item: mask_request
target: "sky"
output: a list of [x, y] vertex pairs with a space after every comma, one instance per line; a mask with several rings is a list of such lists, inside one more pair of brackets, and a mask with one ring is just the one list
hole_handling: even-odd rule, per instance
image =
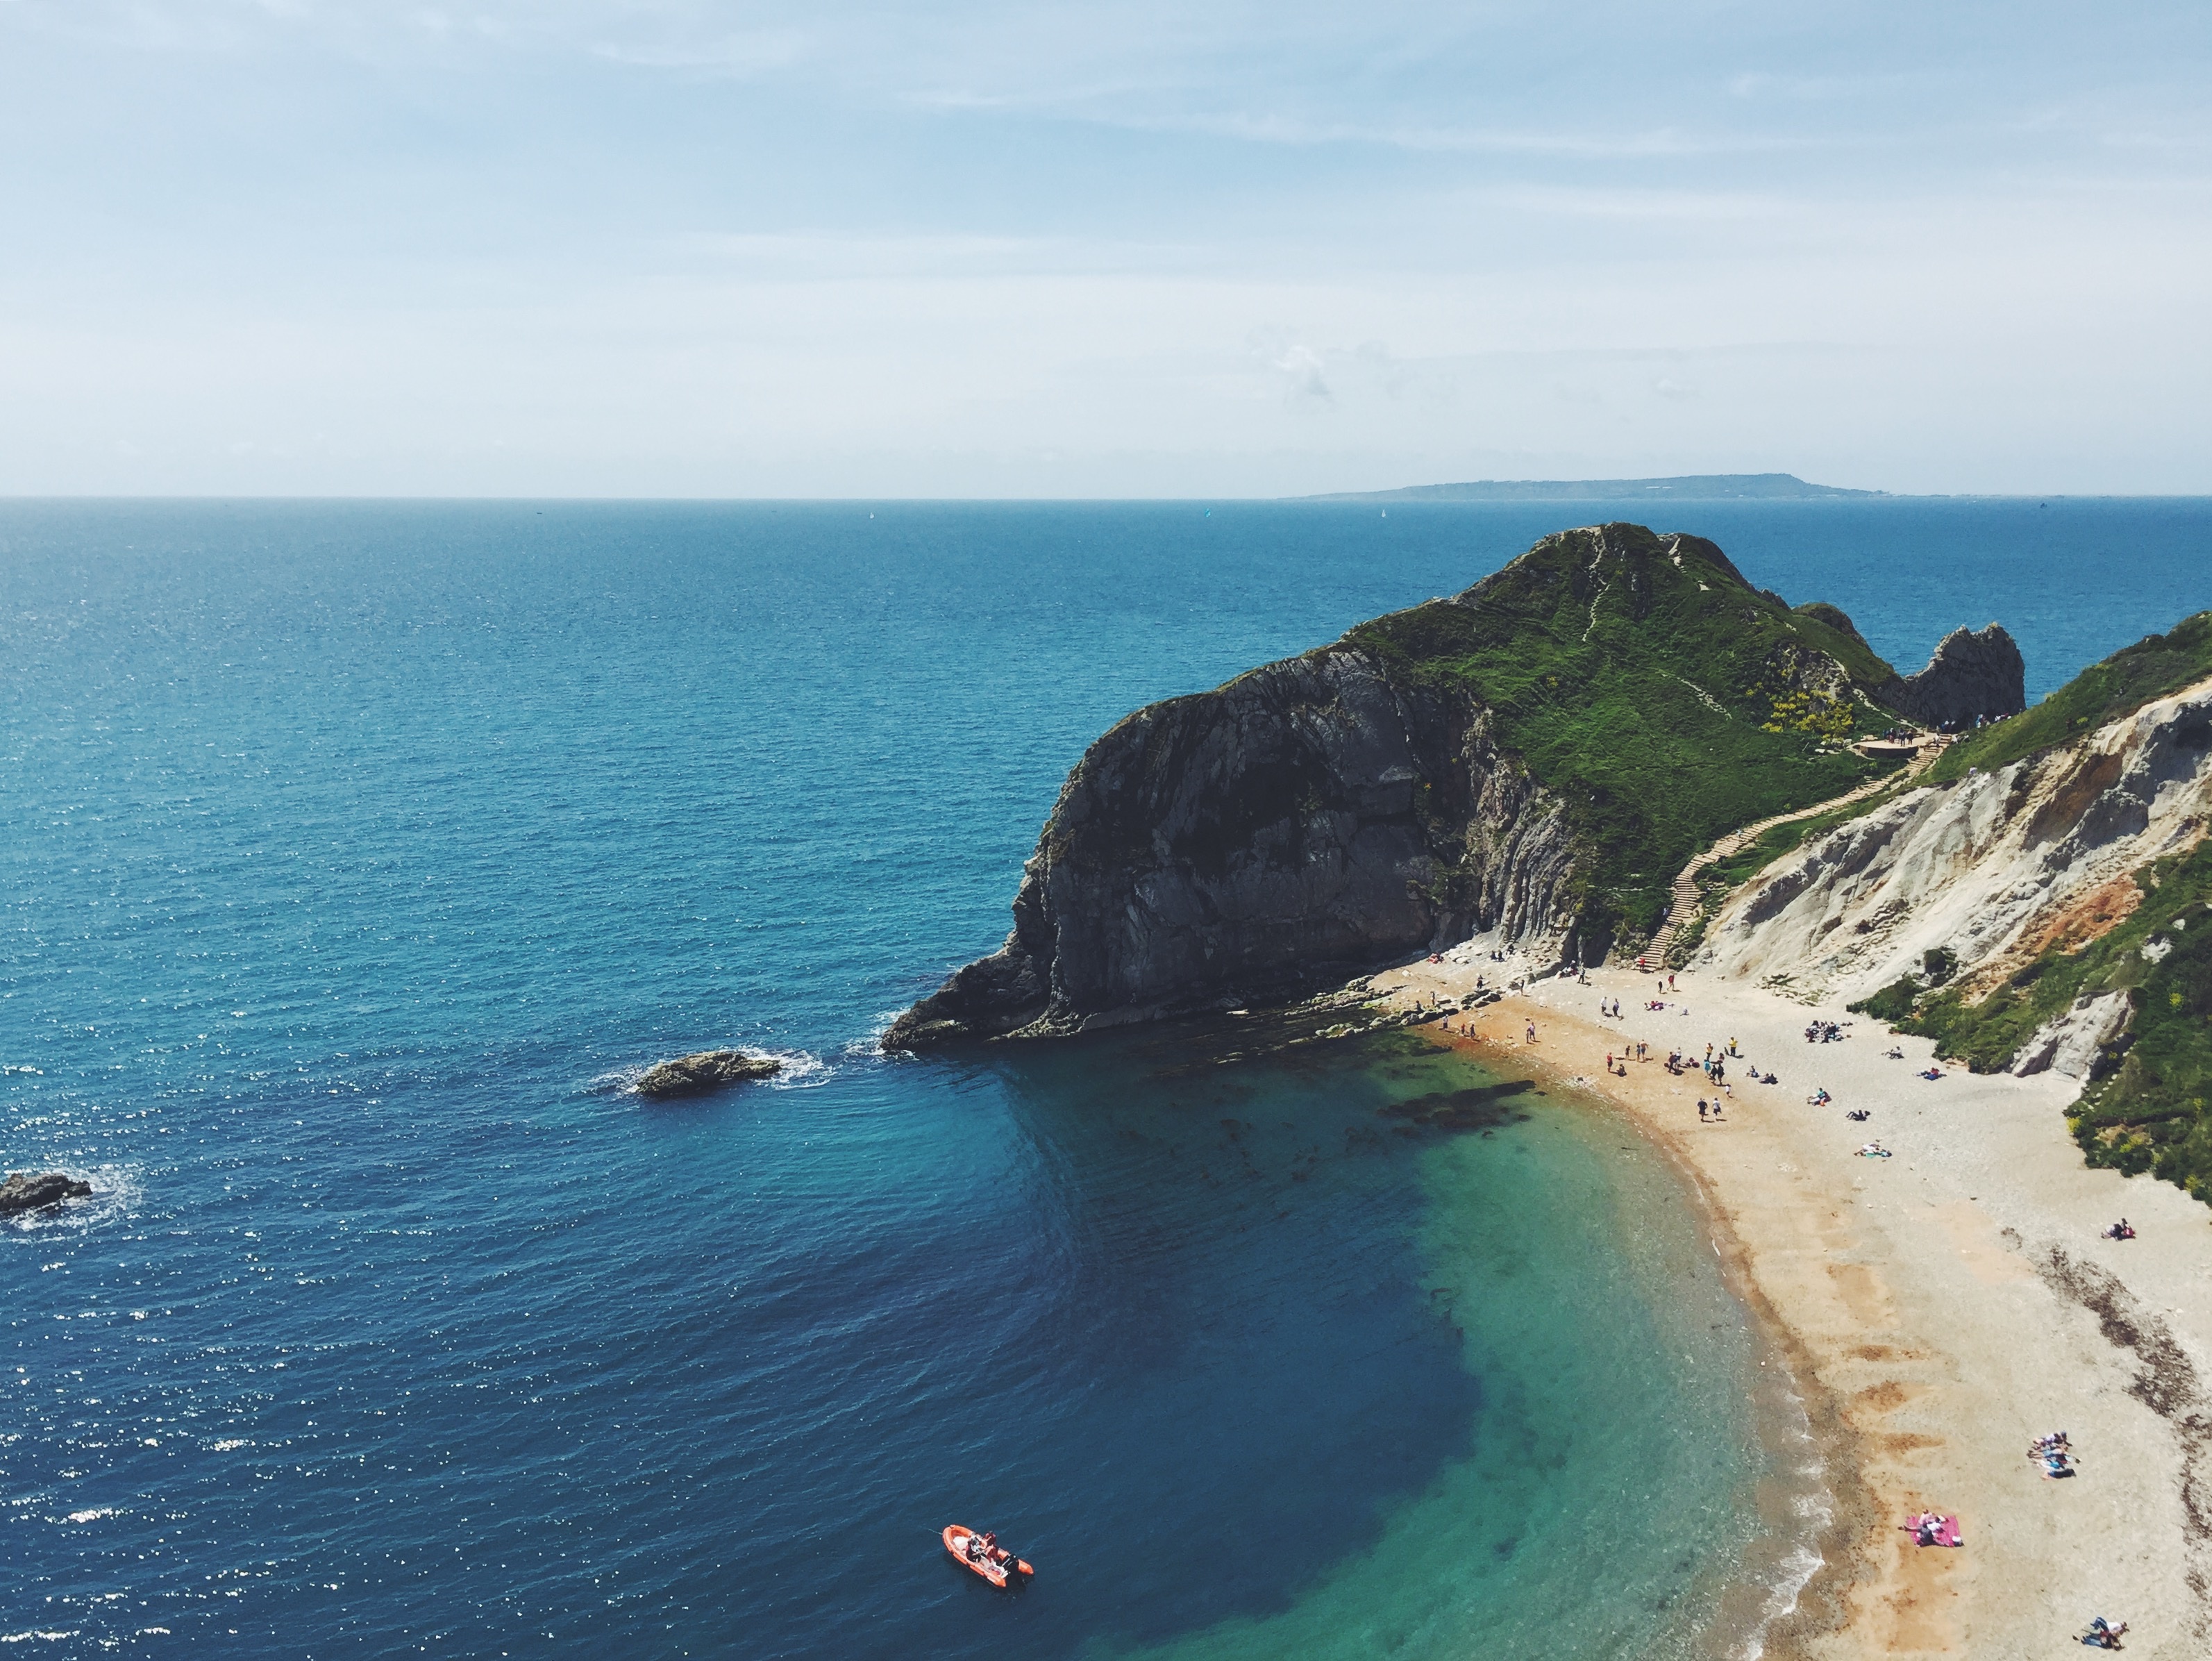
[[0, 0], [0, 494], [963, 497], [1275, 496], [1450, 480], [1773, 471], [1898, 492], [2212, 493], [2212, 5], [2040, 1], [1623, 4], [1609, 0], [1101, 0], [1087, 4], [686, 0]]

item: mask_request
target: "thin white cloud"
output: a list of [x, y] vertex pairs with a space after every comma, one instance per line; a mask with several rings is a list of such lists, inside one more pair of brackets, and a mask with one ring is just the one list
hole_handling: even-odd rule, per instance
[[686, 40], [665, 44], [600, 40], [590, 48], [593, 55], [611, 62], [646, 68], [755, 76], [792, 68], [809, 56], [810, 38], [799, 29], [789, 28], [729, 35], [707, 40]]

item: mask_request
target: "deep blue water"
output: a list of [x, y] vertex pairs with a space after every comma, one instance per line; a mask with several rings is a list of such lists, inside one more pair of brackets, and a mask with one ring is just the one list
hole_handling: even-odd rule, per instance
[[[1330, 638], [1357, 619], [1466, 585], [1551, 529], [1632, 510], [1511, 507], [14, 503], [0, 518], [0, 1156], [92, 1174], [101, 1192], [64, 1218], [1, 1230], [0, 1635], [265, 1655], [617, 1652], [627, 1654], [1445, 1653], [1601, 1562], [1614, 1589], [1578, 1611], [1581, 1653], [1638, 1654], [1687, 1643], [1742, 1536], [1729, 1521], [1760, 1464], [1732, 1403], [1750, 1344], [1664, 1174], [1603, 1127], [1540, 1099], [1490, 1138], [1400, 1138], [1375, 1110], [1397, 1096], [1477, 1083], [1459, 1063], [1350, 1052], [1220, 1069], [1199, 1042], [1139, 1037], [1011, 1056], [891, 1064], [870, 1053], [883, 1018], [1000, 937], [1021, 859], [1081, 745], [1128, 709]], [[1711, 534], [1757, 583], [1840, 604], [1907, 670], [1954, 624], [2004, 620], [2027, 652], [2032, 691], [2212, 599], [2212, 503], [2063, 502], [1669, 504], [1662, 527]], [[682, 1049], [738, 1041], [793, 1056], [787, 1085], [653, 1109], [618, 1089], [636, 1067]], [[998, 1598], [933, 1551], [948, 1520], [1000, 1527], [1048, 1571], [1021, 1599]]]

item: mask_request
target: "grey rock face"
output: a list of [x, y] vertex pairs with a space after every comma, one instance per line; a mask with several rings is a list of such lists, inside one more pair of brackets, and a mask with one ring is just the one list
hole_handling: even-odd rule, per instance
[[1214, 691], [1155, 704], [1126, 719], [1097, 742], [1073, 771], [1024, 873], [1012, 932], [998, 953], [965, 967], [893, 1025], [884, 1047], [911, 1050], [961, 1039], [1056, 1034], [1281, 995], [1493, 928], [1515, 939], [1550, 933], [1571, 949], [1574, 847], [1560, 806], [1492, 742], [1489, 715], [1470, 698], [1429, 687], [1401, 685], [1369, 654], [1341, 645], [1258, 669]]
[[653, 1097], [668, 1097], [699, 1093], [746, 1081], [774, 1076], [783, 1066], [777, 1059], [732, 1049], [696, 1053], [660, 1062], [641, 1075], [635, 1087], [639, 1094]]
[[2089, 1077], [2105, 1046], [2112, 1043], [2127, 1027], [2132, 1013], [2131, 998], [2126, 991], [2116, 991], [2082, 998], [2038, 1031], [2015, 1055], [2008, 1069], [2016, 1076], [2029, 1076], [2049, 1069], [2078, 1080]]
[[89, 1184], [61, 1172], [36, 1173], [20, 1171], [9, 1173], [0, 1187], [0, 1216], [16, 1214], [61, 1203], [66, 1200], [89, 1196], [93, 1191]]
[[1942, 638], [1926, 667], [1889, 687], [1883, 700], [1903, 715], [1937, 730], [1962, 730], [1982, 720], [1995, 720], [2025, 710], [2024, 663], [2017, 645], [2001, 625], [1992, 623], [1978, 632], [1960, 628]]

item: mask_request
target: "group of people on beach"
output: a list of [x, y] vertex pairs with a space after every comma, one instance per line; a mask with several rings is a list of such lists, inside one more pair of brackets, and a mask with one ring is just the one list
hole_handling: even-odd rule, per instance
[[2032, 1443], [2027, 1457], [2032, 1460], [2041, 1462], [2045, 1467], [2044, 1475], [2050, 1479], [2068, 1478], [2075, 1475], [2067, 1432], [2057, 1431], [2038, 1438]]
[[1841, 1025], [1836, 1022], [1815, 1020], [1804, 1030], [1808, 1043], [1839, 1042], [1844, 1037]]

